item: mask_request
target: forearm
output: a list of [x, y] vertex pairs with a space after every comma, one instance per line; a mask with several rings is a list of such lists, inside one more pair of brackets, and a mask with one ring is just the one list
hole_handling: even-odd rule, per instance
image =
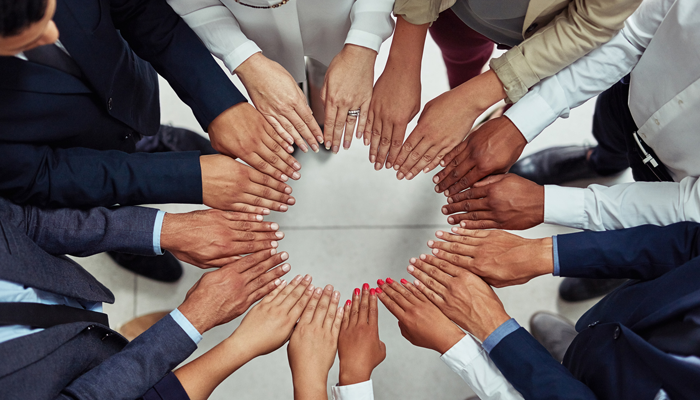
[[394, 74], [402, 74], [408, 79], [415, 79], [420, 80], [421, 66], [422, 57], [426, 38], [428, 30], [428, 24], [418, 25], [414, 25], [408, 22], [400, 16], [397, 19], [396, 27], [385, 71]]
[[327, 383], [327, 373], [325, 376], [305, 377], [301, 377], [293, 376], [294, 396], [294, 400], [327, 400], [328, 398], [326, 383]]

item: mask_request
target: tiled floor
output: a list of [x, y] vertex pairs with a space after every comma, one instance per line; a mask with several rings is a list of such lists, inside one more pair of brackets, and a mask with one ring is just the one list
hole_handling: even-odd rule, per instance
[[[410, 182], [396, 180], [393, 171], [375, 172], [368, 160], [368, 149], [355, 140], [350, 150], [334, 156], [328, 153], [300, 155], [298, 159], [303, 164], [302, 179], [292, 184], [297, 202], [287, 213], [270, 215], [267, 219], [278, 222], [287, 236], [281, 243], [281, 249], [290, 252], [291, 274], [311, 273], [316, 285], [332, 283], [346, 299], [353, 289], [365, 282], [373, 283], [378, 278], [410, 278], [405, 269], [409, 258], [427, 251], [426, 241], [434, 237], [434, 230], [449, 228], [440, 210], [445, 197], [434, 193], [430, 176], [422, 175]], [[394, 318], [380, 305], [380, 336], [387, 345], [387, 358], [375, 371], [373, 377], [376, 399], [464, 399], [472, 394], [466, 384], [443, 364], [436, 353], [414, 347], [402, 338]], [[186, 264], [184, 277], [177, 284], [162, 284], [139, 277], [118, 267], [104, 254], [79, 260], [115, 293], [117, 302], [105, 307], [114, 326], [118, 326], [136, 316], [155, 311], [172, 309], [180, 304], [186, 292], [203, 272]], [[291, 377], [284, 348], [253, 361], [223, 383], [214, 393], [213, 399], [292, 399]], [[574, 320], [594, 303], [570, 304], [559, 302], [556, 295], [559, 277], [539, 277], [526, 285], [497, 290], [509, 313], [525, 326], [536, 310], [558, 311]], [[571, 143], [594, 143], [590, 130], [593, 103], [589, 102], [573, 112], [568, 120], [557, 122], [525, 149], [525, 155], [547, 146]], [[423, 103], [448, 89], [447, 80], [438, 48], [430, 39], [426, 49], [423, 72]], [[201, 131], [190, 111], [174, 94], [162, 80], [163, 122]], [[207, 333], [194, 356], [201, 354], [230, 334], [238, 324], [234, 322]], [[562, 227], [543, 225], [520, 233], [532, 238], [573, 231]], [[163, 205], [162, 209], [171, 212], [183, 212], [202, 207], [182, 205]], [[388, 41], [382, 48], [376, 70], [377, 77], [384, 65], [389, 47]], [[335, 384], [337, 377], [337, 362], [330, 374], [329, 384]], [[627, 173], [607, 183], [631, 180], [631, 174]]]

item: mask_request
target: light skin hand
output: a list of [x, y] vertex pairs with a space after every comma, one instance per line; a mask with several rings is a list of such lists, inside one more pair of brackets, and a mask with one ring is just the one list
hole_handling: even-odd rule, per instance
[[439, 96], [427, 103], [419, 119], [416, 127], [403, 145], [394, 165], [398, 179], [412, 179], [422, 171], [426, 173], [434, 169], [450, 151], [462, 142], [472, 128], [477, 117], [492, 105], [506, 96], [501, 83], [496, 74], [491, 71], [486, 72]]
[[459, 223], [462, 228], [475, 229], [508, 229], [519, 230], [531, 228], [544, 222], [544, 187], [514, 174], [507, 174], [486, 177], [483, 181], [475, 183], [472, 188], [450, 196], [447, 205], [442, 207], [442, 211], [444, 215], [456, 214], [448, 217], [448, 223], [453, 224]]
[[264, 118], [262, 114], [251, 105], [244, 102], [235, 105], [224, 111], [209, 124], [208, 131], [212, 145], [219, 153], [232, 157], [237, 157], [255, 169], [280, 181], [284, 182], [290, 177], [295, 180], [301, 177], [299, 173], [301, 166], [297, 160], [288, 153], [293, 153], [293, 147], [284, 141]]
[[239, 259], [241, 255], [278, 247], [277, 241], [284, 238], [284, 234], [278, 231], [279, 225], [275, 223], [262, 222], [263, 217], [260, 215], [230, 212], [211, 209], [179, 214], [166, 213], [164, 217], [161, 232], [161, 248], [169, 251], [180, 260], [202, 268], [222, 267]]
[[[370, 151], [369, 156], [370, 162], [375, 164], [375, 170], [380, 170], [386, 161], [386, 169], [392, 167], [403, 143], [408, 123], [416, 116], [420, 109], [421, 87], [420, 75], [423, 50], [429, 24], [415, 25], [405, 21], [402, 16], [398, 16], [389, 56], [385, 69], [375, 84], [368, 117], [363, 136], [365, 146], [370, 145]], [[358, 138], [363, 133], [358, 129]]]
[[[499, 230], [470, 230], [454, 227], [452, 233], [441, 231], [436, 232], [436, 237], [445, 241], [429, 241], [428, 246], [432, 249], [432, 253], [436, 258], [469, 271], [479, 276], [487, 283], [495, 287], [501, 287], [522, 284], [537, 276], [553, 273], [554, 267], [552, 247], [552, 238], [534, 239], [527, 239]], [[439, 263], [438, 259], [432, 261]]]
[[340, 365], [339, 382], [340, 386], [350, 385], [370, 380], [372, 372], [386, 358], [386, 345], [379, 339], [378, 326], [378, 318], [377, 297], [375, 289], [370, 289], [369, 285], [365, 283], [362, 289], [354, 289], [352, 301], [348, 300], [344, 307], [344, 314], [338, 342], [338, 352]]
[[497, 328], [510, 318], [492, 288], [480, 278], [467, 270], [428, 255], [423, 255], [419, 258], [412, 258], [407, 269], [410, 274], [417, 278], [414, 283], [417, 288], [450, 319], [472, 334], [482, 342]]
[[213, 327], [226, 323], [241, 315], [254, 303], [268, 294], [281, 284], [280, 277], [287, 273], [291, 268], [288, 263], [276, 268], [274, 267], [289, 258], [288, 254], [284, 252], [278, 254], [275, 249], [257, 252], [214, 271], [205, 273], [200, 279], [188, 292], [185, 300], [178, 308], [197, 330], [202, 334]]
[[520, 156], [527, 142], [516, 126], [507, 117], [503, 116], [488, 121], [467, 136], [466, 140], [445, 156], [446, 167], [433, 177], [433, 182], [437, 184], [435, 190], [439, 193], [444, 191], [446, 196], [456, 193], [468, 188], [488, 175], [507, 172]]
[[289, 206], [295, 204], [295, 199], [290, 195], [292, 191], [291, 187], [224, 155], [207, 155], [200, 157], [202, 176], [203, 203], [210, 207], [223, 210], [264, 215], [270, 214], [270, 210], [282, 212], [287, 211]]
[[[377, 54], [374, 50], [350, 44], [346, 44], [339, 54], [335, 56], [328, 68], [323, 86], [321, 90], [321, 98], [325, 105], [324, 139], [326, 149], [332, 149], [333, 153], [338, 153], [342, 140], [344, 149], [349, 149], [356, 124], [358, 124], [358, 132], [364, 132], [371, 99], [374, 80], [374, 65]], [[348, 110], [360, 110], [359, 118], [348, 114]]]
[[327, 400], [327, 387], [328, 373], [334, 362], [337, 349], [338, 337], [340, 330], [344, 309], [338, 307], [340, 295], [338, 291], [334, 291], [332, 285], [328, 285], [324, 288], [316, 288], [299, 321], [294, 329], [287, 348], [288, 356], [293, 378], [294, 390], [294, 399], [299, 400], [309, 400], [314, 399]]
[[261, 53], [255, 53], [240, 65], [235, 71], [244, 85], [256, 108], [272, 126], [278, 134], [290, 144], [296, 143], [303, 152], [307, 152], [308, 148], [304, 141], [308, 142], [314, 152], [319, 152], [318, 142], [323, 143], [322, 132], [307, 103], [306, 97], [295, 80], [282, 66], [266, 57]]
[[444, 315], [440, 309], [429, 300], [411, 283], [403, 279], [400, 284], [388, 277], [386, 281], [381, 280], [377, 281], [381, 290], [378, 295], [381, 301], [387, 308], [399, 321], [399, 325], [402, 335], [411, 343], [416, 346], [434, 350], [441, 354], [445, 353], [465, 336], [464, 332]]

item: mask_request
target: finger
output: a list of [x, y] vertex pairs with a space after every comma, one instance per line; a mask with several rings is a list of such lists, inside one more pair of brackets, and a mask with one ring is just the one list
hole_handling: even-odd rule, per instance
[[404, 318], [405, 312], [392, 298], [385, 293], [383, 289], [379, 288], [375, 292], [379, 300], [384, 304], [388, 311], [398, 319], [401, 320]]
[[458, 193], [454, 193], [447, 198], [448, 203], [455, 203], [460, 202], [466, 200], [479, 199], [488, 197], [489, 193], [487, 188], [482, 187], [480, 188], [471, 188]]
[[381, 163], [377, 157], [383, 128], [383, 120], [377, 119], [373, 123], [370, 134], [370, 162], [374, 164], [374, 170], [380, 170], [383, 162], [382, 159]]
[[450, 204], [443, 206], [441, 210], [444, 215], [448, 215], [460, 212], [485, 211], [491, 211], [490, 203], [490, 199], [484, 199], [469, 200], [465, 200], [460, 202]]
[[254, 267], [260, 263], [264, 261], [269, 259], [277, 254], [277, 252], [274, 248], [270, 250], [265, 250], [254, 253], [247, 256], [236, 262], [226, 266], [221, 269], [230, 268], [234, 269], [238, 273], [242, 273]]
[[427, 143], [423, 143], [423, 140], [415, 141], [415, 139], [410, 136], [404, 143], [397, 159], [398, 170], [397, 175], [397, 179], [403, 179], [409, 171], [409, 170], [417, 161], [415, 157], [421, 158], [422, 154], [418, 154], [419, 149], [427, 149], [428, 147]]
[[345, 331], [349, 327], [352, 302], [351, 300], [347, 300], [343, 308], [344, 310], [343, 314], [341, 330]]
[[263, 147], [260, 155], [259, 156], [272, 167], [284, 173], [291, 178], [296, 180], [300, 178], [299, 170], [301, 169], [301, 164], [292, 156], [283, 151], [281, 147], [274, 142], [270, 136], [263, 135], [261, 136], [263, 144], [267, 147], [267, 151]]
[[350, 317], [350, 326], [354, 326], [358, 324], [360, 304], [361, 296], [360, 298], [361, 293], [359, 288], [355, 288], [353, 292]]
[[290, 267], [286, 263], [285, 265], [275, 268], [260, 277], [266, 283], [253, 292], [248, 298], [249, 304], [251, 304], [261, 299], [270, 293], [277, 290], [282, 290], [286, 283], [286, 282], [280, 279], [284, 275], [291, 269], [285, 269], [285, 266]]
[[[275, 185], [269, 185], [254, 183], [251, 179], [251, 183], [245, 186], [244, 191], [248, 194], [258, 196], [267, 201], [280, 203], [286, 205], [293, 205], [296, 203], [296, 199], [288, 194], [277, 190], [280, 187], [270, 187]], [[257, 180], [265, 182], [265, 179], [261, 177], [256, 177]], [[273, 180], [269, 176], [268, 179]]]
[[409, 284], [407, 280], [402, 278], [400, 279], [400, 283], [395, 281], [390, 284], [392, 289], [393, 289], [402, 296], [410, 303], [414, 305], [418, 304], [417, 300], [403, 285]]
[[[298, 302], [310, 284], [312, 279], [310, 275], [306, 274], [303, 278], [298, 280], [297, 286], [292, 289], [287, 295], [281, 303], [281, 306], [285, 309], [290, 310], [298, 304]], [[299, 316], [306, 305], [306, 301], [299, 309]], [[309, 298], [311, 296], [309, 293]]]
[[266, 120], [272, 127], [279, 136], [283, 138], [285, 144], [291, 144], [295, 143], [294, 138], [287, 126], [291, 127], [291, 126], [282, 115], [276, 116], [269, 115], [265, 115]]
[[370, 290], [369, 285], [365, 283], [362, 288], [361, 298], [360, 305], [360, 311], [358, 317], [358, 323], [363, 324], [368, 324], [369, 300], [370, 295], [369, 290]]
[[353, 138], [353, 133], [358, 120], [358, 117], [350, 115], [347, 115], [343, 140], [343, 149], [349, 149]]
[[422, 302], [428, 302], [430, 301], [413, 283], [409, 282], [403, 285], [407, 288], [406, 289], [410, 291], [415, 298]]
[[468, 171], [468, 173], [464, 175], [464, 177], [460, 179], [447, 188], [446, 193], [447, 194], [460, 192], [465, 189], [469, 188], [492, 172], [493, 171], [485, 171], [481, 169], [477, 166]]
[[[447, 242], [456, 243], [460, 245], [460, 248], [456, 252], [460, 254], [470, 256], [474, 254], [475, 247], [483, 243], [483, 238], [489, 235], [487, 231], [464, 230], [456, 227], [452, 228], [452, 232], [436, 231], [436, 237]], [[459, 230], [469, 232], [469, 234], [465, 235], [456, 234]], [[482, 235], [476, 232], [484, 233]]]
[[323, 288], [316, 288], [314, 289], [313, 285], [309, 285], [307, 290], [312, 290], [313, 292], [310, 299], [305, 308], [303, 313], [299, 320], [299, 324], [305, 324], [307, 325], [312, 323], [318, 305], [322, 298]]
[[308, 148], [296, 126], [301, 126], [305, 124], [301, 121], [298, 117], [295, 111], [292, 109], [289, 113], [279, 116], [279, 121], [285, 131], [290, 133], [293, 139], [293, 143], [295, 143], [304, 153], [308, 152]]
[[[263, 223], [264, 216], [259, 214], [227, 211], [223, 211], [223, 216], [230, 221], [236, 221], [236, 224], [233, 229], [251, 231], [266, 231], [271, 227], [270, 223]], [[276, 183], [277, 181], [264, 174], [259, 174]]]
[[378, 312], [377, 295], [377, 291], [374, 289], [370, 289], [369, 304], [368, 317], [369, 321], [369, 325], [374, 327], [378, 326]]
[[[261, 242], [268, 245], [271, 245], [271, 241], [275, 241], [280, 240], [284, 238], [284, 233], [279, 231], [265, 232], [257, 232], [237, 230], [231, 229], [231, 237], [230, 239], [233, 244], [247, 245], [249, 243], [237, 243], [240, 242], [252, 242], [249, 244], [256, 244], [253, 242]], [[248, 253], [264, 249], [265, 248], [261, 248], [257, 250], [249, 251]]]
[[304, 139], [308, 142], [314, 152], [319, 152], [318, 142], [323, 142], [322, 132], [317, 122], [313, 116], [312, 112], [308, 105], [295, 107], [295, 109], [298, 120], [296, 123], [293, 119], [291, 122], [297, 125], [297, 129], [301, 134]]
[[497, 213], [489, 211], [474, 211], [472, 212], [452, 215], [448, 219], [448, 223], [453, 224], [459, 224], [462, 228], [477, 229], [488, 229], [501, 228], [501, 223], [497, 221], [499, 216]]
[[387, 155], [391, 147], [393, 130], [393, 125], [389, 123], [383, 123], [382, 128], [377, 155], [376, 163], [379, 165], [379, 169], [384, 167]]
[[275, 288], [263, 298], [262, 302], [265, 303], [269, 303], [273, 301], [279, 294], [283, 289], [287, 287], [288, 283], [286, 280], [283, 279], [278, 282], [277, 281], [273, 281], [274, 285], [275, 283]]
[[458, 227], [454, 227], [450, 229], [454, 235], [451, 236], [461, 236], [465, 240], [469, 240], [473, 239], [475, 241], [464, 242], [470, 244], [478, 244], [482, 242], [482, 239], [486, 238], [490, 233], [487, 231], [470, 229], [466, 229]]
[[338, 113], [338, 108], [334, 105], [330, 104], [327, 100], [325, 103], [325, 110], [326, 112], [324, 126], [324, 145], [327, 150], [331, 150], [331, 146], [332, 144], [335, 127], [336, 117]]
[[[250, 254], [259, 251], [267, 249], [276, 249], [278, 246], [278, 242], [265, 240], [266, 241], [259, 241], [239, 242], [233, 241], [225, 248], [226, 256], [238, 256], [246, 254]], [[223, 266], [224, 264], [220, 264]]]
[[[298, 292], [302, 294], [291, 307], [287, 315], [291, 317], [296, 321], [300, 318], [303, 312], [311, 298], [315, 293], [318, 288], [314, 289], [311, 289], [312, 285], [309, 284], [305, 289], [303, 280], [297, 289], [290, 294], [290, 298]], [[286, 308], [288, 306], [283, 303], [282, 307]]]
[[[444, 299], [447, 294], [447, 289], [439, 282], [430, 276], [425, 270], [432, 271], [436, 270], [436, 269], [420, 260], [413, 265], [414, 269], [410, 273], [420, 281], [424, 285]], [[430, 269], [430, 266], [434, 269]]]
[[365, 101], [360, 108], [360, 113], [356, 135], [357, 139], [361, 139], [366, 126], [369, 112], [370, 106], [371, 101]]
[[277, 192], [282, 193], [286, 195], [290, 195], [293, 191], [292, 187], [287, 184], [280, 181], [272, 178], [268, 175], [252, 169], [249, 173], [249, 177], [250, 181], [255, 183], [269, 188]]
[[426, 150], [425, 152], [415, 165], [411, 168], [410, 168], [409, 172], [406, 177], [409, 180], [413, 179], [416, 176], [432, 161], [434, 160], [437, 154], [440, 149], [433, 146]]
[[504, 179], [509, 175], [506, 174], [499, 174], [495, 175], [490, 175], [479, 181], [474, 183], [473, 187], [477, 188], [487, 186], [494, 183], [498, 182]]
[[390, 148], [387, 156], [386, 163], [386, 169], [393, 168], [398, 170], [399, 165], [395, 163], [400, 152], [405, 136], [407, 125], [401, 124], [396, 125], [392, 125], [392, 132]]
[[468, 141], [462, 141], [460, 144], [445, 154], [442, 160], [440, 161], [440, 165], [444, 167], [452, 163], [453, 160], [466, 149], [468, 145]]
[[363, 141], [365, 146], [369, 146], [371, 142], [372, 133], [373, 126], [375, 119], [375, 114], [371, 105], [368, 113], [364, 131], [362, 132], [363, 136]]
[[[211, 268], [215, 267], [219, 268], [227, 265], [242, 259], [243, 257], [239, 255], [235, 255], [237, 256], [232, 256], [211, 260], [207, 264], [203, 265], [197, 265], [198, 267], [203, 268]], [[240, 253], [243, 254], [245, 253]]]
[[345, 129], [348, 116], [349, 107], [342, 106], [337, 108], [337, 113], [334, 121], [333, 130], [333, 134], [331, 151], [335, 154], [337, 154], [340, 148], [341, 142], [343, 135], [343, 130]]
[[[461, 165], [467, 160], [469, 159], [469, 153], [466, 149], [466, 142], [463, 142], [450, 152], [448, 154], [443, 161], [452, 153], [459, 149], [464, 149], [460, 152], [459, 152], [444, 165], [445, 168], [441, 171], [433, 178], [433, 182], [437, 184], [441, 183], [451, 174], [453, 174], [454, 170]], [[472, 164], [470, 164], [469, 167], [470, 169]]]
[[323, 326], [330, 304], [333, 292], [333, 285], [326, 285], [322, 292], [322, 297], [319, 303], [313, 318], [313, 323], [318, 326]]
[[297, 275], [287, 283], [286, 287], [283, 290], [276, 298], [275, 305], [281, 304], [292, 291], [297, 287], [304, 277], [301, 275]]
[[333, 329], [333, 326], [337, 318], [338, 306], [340, 295], [338, 291], [333, 291], [330, 297], [330, 301], [323, 324], [324, 329]]
[[275, 132], [275, 134], [271, 136], [274, 141], [284, 150], [289, 154], [293, 153], [294, 149], [294, 147], [281, 136]]
[[[337, 307], [335, 312], [335, 316], [333, 322], [331, 330], [333, 337], [337, 340], [341, 327], [344, 323], [345, 319], [344, 317], [345, 313], [345, 307]], [[338, 296], [339, 299], [339, 293]]]
[[[266, 260], [257, 264], [257, 265], [242, 273], [242, 276], [245, 278], [246, 286], [251, 285], [258, 287], [262, 286], [264, 284], [261, 280], [263, 274], [275, 266], [287, 260], [290, 257], [286, 251], [281, 253], [277, 254]], [[285, 264], [285, 270], [289, 271], [291, 267], [287, 264]]]
[[413, 283], [418, 290], [423, 293], [425, 297], [442, 310], [446, 303], [444, 299], [435, 292], [425, 285], [420, 279], [416, 279]]
[[[268, 199], [262, 196], [270, 196], [270, 189], [255, 185], [251, 185], [247, 190], [253, 193], [243, 193], [239, 194], [238, 199], [241, 203], [256, 207], [260, 206], [266, 209], [281, 212], [286, 212], [290, 206], [281, 202]], [[290, 197], [288, 201], [295, 203], [295, 198], [294, 200]]]
[[[419, 270], [436, 281], [439, 286], [433, 286], [429, 285], [429, 287], [441, 295], [444, 295], [446, 291], [446, 287], [449, 283], [449, 281], [453, 278], [435, 266], [428, 263], [423, 259], [417, 258], [407, 269], [414, 277], [418, 277], [412, 272]], [[420, 278], [427, 286], [428, 282]]]
[[425, 167], [423, 168], [423, 172], [427, 174], [428, 173], [433, 170], [439, 165], [440, 165], [441, 161], [445, 157], [446, 153], [446, 149], [441, 150], [443, 151], [438, 152], [437, 156]]
[[256, 214], [265, 215], [270, 215], [270, 209], [265, 207], [259, 207], [252, 205], [240, 202], [235, 202], [228, 205], [224, 211], [231, 211], [235, 212]]
[[[470, 160], [466, 160], [457, 166], [448, 174], [445, 177], [436, 187], [436, 192], [444, 192], [444, 195], [447, 196], [458, 193], [453, 187], [456, 183], [460, 182], [465, 183], [466, 176], [470, 171], [474, 169], [474, 163]], [[465, 189], [469, 187], [470, 186], [466, 186]]]
[[411, 302], [402, 295], [395, 287], [402, 286], [390, 278], [387, 278], [385, 284], [380, 286], [385, 294], [389, 297], [404, 310], [408, 310], [409, 308], [413, 306]]
[[[450, 263], [446, 261], [440, 259], [430, 254], [421, 254], [419, 258], [423, 262], [436, 267], [448, 275], [455, 277], [459, 275], [462, 270], [461, 268]], [[415, 265], [417, 258], [411, 258], [410, 263], [411, 265]]]

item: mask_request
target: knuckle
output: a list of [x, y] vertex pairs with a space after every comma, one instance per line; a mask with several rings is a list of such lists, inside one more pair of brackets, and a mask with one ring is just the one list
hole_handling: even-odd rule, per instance
[[263, 201], [263, 199], [261, 197], [255, 196], [253, 200], [253, 205], [260, 207], [262, 205]]
[[427, 154], [424, 154], [426, 155], [422, 155], [424, 156], [422, 157], [424, 161], [429, 162], [433, 160], [433, 157], [431, 155]]
[[407, 151], [412, 151], [414, 147], [412, 143], [411, 142], [407, 142], [403, 144], [403, 148]]
[[393, 139], [391, 142], [391, 146], [394, 147], [399, 147], [403, 144], [403, 140], [401, 139]]
[[412, 160], [416, 161], [421, 158], [421, 155], [416, 152], [411, 152], [409, 156]]
[[258, 170], [263, 170], [267, 169], [270, 165], [264, 160], [261, 160], [256, 163], [256, 167], [254, 167]]
[[390, 140], [386, 137], [382, 137], [380, 140], [380, 145], [383, 146], [389, 146], [390, 144]]
[[377, 136], [381, 136], [381, 132], [380, 131], [376, 129], [372, 129], [371, 133], [373, 137], [374, 136], [377, 137]]

